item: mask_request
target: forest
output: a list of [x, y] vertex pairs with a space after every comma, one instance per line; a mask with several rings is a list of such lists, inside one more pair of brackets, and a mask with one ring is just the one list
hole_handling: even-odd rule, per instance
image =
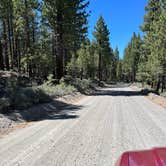
[[[48, 90], [53, 92], [53, 84], [60, 85], [64, 81], [63, 90], [67, 84], [73, 85], [70, 80], [72, 79], [74, 83], [78, 82], [79, 86], [85, 86], [88, 81], [97, 82], [99, 85], [103, 82], [109, 83], [124, 82], [140, 82], [142, 85], [147, 84], [157, 92], [164, 92], [166, 87], [166, 19], [166, 0], [149, 0], [145, 8], [146, 13], [144, 17], [144, 21], [140, 28], [144, 35], [136, 34], [134, 31], [132, 37], [124, 51], [124, 56], [120, 59], [118, 47], [114, 50], [111, 46], [110, 37], [111, 31], [107, 26], [103, 17], [100, 16], [94, 28], [93, 37], [93, 41], [88, 38], [89, 17], [92, 13], [88, 8], [90, 1], [86, 0], [26, 0], [0, 0], [0, 71], [10, 71], [27, 78], [33, 82], [35, 82], [37, 86], [41, 86], [47, 82], [51, 82], [52, 89]], [[12, 81], [5, 92], [1, 93], [1, 103], [11, 98], [9, 94], [14, 85]], [[21, 89], [14, 87], [16, 93]]]

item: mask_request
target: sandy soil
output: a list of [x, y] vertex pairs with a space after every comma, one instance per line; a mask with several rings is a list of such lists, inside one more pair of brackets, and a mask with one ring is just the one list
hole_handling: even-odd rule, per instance
[[84, 166], [113, 166], [118, 157], [125, 151], [143, 149], [155, 147], [166, 146], [166, 110], [158, 105], [155, 104], [144, 97], [137, 94], [130, 88], [107, 88], [99, 90], [101, 91], [95, 95], [83, 99], [75, 105], [75, 110], [73, 106], [69, 106], [65, 109], [61, 111], [61, 115], [53, 117], [34, 123], [27, 127], [11, 133], [0, 140], [0, 166], [13, 166], [17, 165], [24, 166]]

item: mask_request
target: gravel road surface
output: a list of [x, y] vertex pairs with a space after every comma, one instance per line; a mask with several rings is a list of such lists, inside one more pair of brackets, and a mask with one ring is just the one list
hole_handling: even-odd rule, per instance
[[42, 121], [36, 122], [25, 128], [17, 130], [0, 139], [0, 166], [113, 166], [117, 159], [124, 151], [144, 149], [155, 147], [166, 146], [166, 110], [163, 108], [153, 103], [149, 100], [127, 87], [123, 88], [105, 88], [100, 90], [100, 92], [93, 96], [89, 96], [78, 102], [74, 109], [69, 106], [67, 109], [62, 111], [59, 116], [51, 117]]

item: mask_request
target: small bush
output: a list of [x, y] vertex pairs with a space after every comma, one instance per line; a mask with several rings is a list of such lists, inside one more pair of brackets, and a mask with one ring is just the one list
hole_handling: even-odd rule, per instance
[[77, 90], [83, 93], [85, 93], [85, 91], [89, 90], [91, 88], [92, 84], [91, 80], [83, 79], [83, 80], [76, 78], [78, 79], [74, 79], [76, 80], [72, 82], [72, 85], [77, 89], [79, 89]]
[[48, 78], [47, 76], [47, 81], [44, 83], [47, 85], [53, 86], [59, 83], [59, 82], [56, 78], [55, 80], [53, 74], [49, 74]]
[[0, 112], [5, 112], [8, 108], [10, 105], [10, 100], [7, 98], [0, 98]]
[[89, 79], [82, 79], [82, 80], [79, 78], [73, 78], [70, 76], [66, 76], [60, 80], [60, 83], [63, 83], [64, 81], [65, 84], [73, 86], [78, 91], [82, 93], [85, 93], [93, 89], [95, 89], [96, 85], [97, 87], [98, 81], [94, 80], [96, 81], [93, 81]]
[[162, 95], [160, 96], [166, 97], [166, 92], [164, 92], [160, 94]]
[[51, 100], [49, 96], [43, 92], [40, 88], [34, 87], [36, 88], [32, 88], [28, 87], [29, 88], [23, 88], [19, 89], [19, 91], [15, 94], [14, 99], [12, 104], [15, 108], [22, 109], [27, 108], [35, 104], [44, 103], [49, 102]]
[[42, 89], [38, 88], [37, 93], [39, 101], [39, 103], [46, 103], [51, 101], [51, 99], [49, 95], [45, 93]]
[[15, 94], [15, 97], [11, 104], [12, 106], [13, 107], [18, 109], [22, 109], [30, 107], [33, 103], [32, 104], [31, 99], [26, 96], [22, 90], [19, 91], [19, 92]]
[[77, 91], [74, 87], [75, 86], [70, 85], [66, 85], [62, 80], [61, 83], [55, 86], [51, 86], [51, 85], [44, 84], [41, 86], [40, 87], [45, 93], [52, 97], [58, 97], [74, 93]]

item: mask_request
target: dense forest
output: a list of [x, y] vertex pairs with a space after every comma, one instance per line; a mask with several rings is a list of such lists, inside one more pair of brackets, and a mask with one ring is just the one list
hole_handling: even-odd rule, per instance
[[0, 28], [1, 26], [0, 35], [0, 70], [10, 70], [25, 74], [34, 79], [40, 79], [41, 82], [45, 80], [49, 74], [53, 74], [54, 78], [59, 80], [66, 75], [70, 75], [75, 77], [97, 79], [106, 81], [107, 80], [116, 80], [116, 67], [118, 64], [119, 57], [117, 48], [114, 52], [110, 46], [109, 37], [109, 31], [102, 16], [101, 16], [96, 24], [94, 31], [94, 39], [92, 43], [87, 37], [88, 29], [88, 17], [90, 13], [88, 10], [89, 1], [85, 0], [69, 1], [61, 0], [57, 1], [47, 0], [40, 1], [34, 0], [2, 0], [0, 3]]
[[162, 93], [164, 91], [166, 82], [166, 1], [164, 0], [149, 0], [147, 6], [145, 7], [146, 13], [144, 17], [144, 21], [142, 26], [139, 28], [141, 29], [143, 33], [143, 37], [142, 38], [134, 33], [132, 38], [125, 50], [124, 54], [123, 65], [123, 69], [124, 79], [128, 81], [138, 81], [149, 84], [154, 89], [158, 92], [161, 87], [161, 89]]
[[0, 70], [14, 71], [21, 74], [24, 74], [41, 84], [51, 75], [58, 81], [67, 76], [74, 78], [87, 79], [110, 82], [122, 81], [129, 82], [140, 82], [149, 84], [158, 91], [161, 87], [161, 91], [164, 91], [166, 79], [166, 0], [149, 0], [147, 5], [145, 8], [146, 12], [143, 24], [140, 28], [144, 36], [134, 33], [125, 50], [123, 59], [119, 58], [118, 46], [114, 51], [111, 47], [110, 38], [110, 32], [102, 16], [99, 17], [93, 32], [94, 39], [91, 42], [88, 38], [88, 18], [91, 13], [88, 8], [90, 2], [87, 0], [40, 0], [0, 0]]

